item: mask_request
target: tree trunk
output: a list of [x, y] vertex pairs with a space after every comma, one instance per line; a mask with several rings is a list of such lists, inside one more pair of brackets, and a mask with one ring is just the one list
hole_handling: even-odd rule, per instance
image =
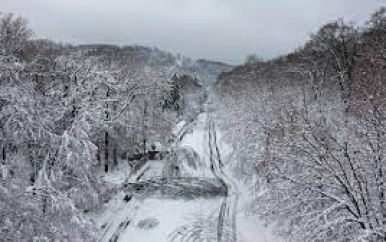
[[105, 157], [104, 170], [106, 173], [109, 171], [109, 135], [107, 131], [105, 133], [105, 145], [104, 149], [105, 148], [104, 152]]
[[[142, 125], [142, 129], [143, 143], [143, 153], [145, 156], [146, 152], [146, 147], [147, 143], [146, 132], [147, 127], [146, 126], [147, 108], [147, 103], [144, 99], [144, 105]], [[146, 157], [145, 158], [146, 160]]]
[[114, 166], [115, 168], [118, 164], [118, 162], [117, 151], [116, 144], [114, 144], [113, 152]]
[[6, 147], [7, 146], [3, 145], [2, 150], [2, 160], [3, 164], [5, 164], [6, 158]]
[[97, 150], [96, 154], [97, 164], [98, 166], [102, 166], [101, 156], [100, 151], [101, 153], [101, 149], [100, 142], [97, 142]]
[[[104, 140], [105, 142], [104, 153], [105, 158], [104, 171], [107, 173], [109, 170], [109, 136], [108, 131], [105, 131], [105, 136]], [[108, 103], [106, 103], [105, 120], [108, 121], [109, 119], [109, 113], [108, 109], [109, 107]], [[110, 95], [110, 89], [109, 86], [106, 92], [106, 97], [109, 97]]]

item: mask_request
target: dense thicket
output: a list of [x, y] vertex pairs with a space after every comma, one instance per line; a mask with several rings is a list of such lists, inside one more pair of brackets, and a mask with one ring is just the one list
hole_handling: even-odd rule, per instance
[[[0, 227], [1, 241], [94, 241], [94, 228], [88, 214], [93, 211], [108, 198], [105, 187], [98, 178], [99, 172], [107, 172], [113, 169], [119, 160], [137, 153], [145, 153], [152, 146], [165, 147], [172, 138], [171, 130], [179, 113], [170, 106], [165, 105], [175, 91], [171, 75], [174, 71], [165, 64], [154, 63], [168, 63], [172, 57], [159, 51], [154, 51], [153, 58], [149, 58], [148, 48], [137, 47], [95, 46], [79, 46], [61, 45], [45, 40], [31, 40], [32, 33], [24, 19], [10, 14], [0, 14]], [[181, 100], [173, 100], [177, 103]]]
[[269, 221], [276, 223], [282, 232], [294, 241], [386, 241], [386, 157], [386, 9], [383, 8], [373, 14], [365, 26], [359, 27], [339, 21], [325, 25], [311, 37], [310, 41], [294, 53], [266, 62], [250, 62], [222, 75], [217, 83], [223, 114], [230, 118], [228, 123], [229, 135], [236, 149], [237, 170], [240, 177], [256, 178], [257, 187], [262, 190], [256, 196], [255, 211]]

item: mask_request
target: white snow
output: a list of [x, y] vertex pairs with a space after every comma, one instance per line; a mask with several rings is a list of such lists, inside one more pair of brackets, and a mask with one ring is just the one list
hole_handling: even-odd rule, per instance
[[173, 131], [173, 134], [177, 136], [182, 132], [187, 123], [185, 120], [181, 120], [181, 121], [177, 123], [178, 124], [174, 127]]
[[239, 195], [238, 214], [237, 218], [238, 234], [238, 242], [283, 242], [283, 240], [274, 232], [274, 228], [267, 225], [254, 214], [252, 214], [250, 210], [250, 206], [254, 199], [266, 191], [264, 190], [260, 191], [256, 191], [256, 187], [255, 187], [253, 182], [249, 183], [244, 183], [238, 182]]
[[[162, 199], [157, 197], [133, 198], [127, 203], [123, 200], [124, 193], [120, 193], [110, 203], [106, 205], [105, 211], [98, 219], [99, 226], [105, 225], [100, 240], [102, 242], [114, 239], [114, 234], [119, 235], [115, 238], [117, 242], [162, 242], [170, 241], [170, 234], [177, 229], [184, 225], [188, 225], [198, 217], [208, 217], [218, 212], [223, 198], [211, 199], [205, 199], [203, 198], [191, 200], [175, 199]], [[238, 188], [237, 225], [237, 242], [282, 242], [273, 232], [271, 228], [265, 227], [263, 222], [259, 220], [256, 216], [247, 216], [248, 206], [256, 194], [252, 194], [253, 187], [236, 181], [234, 186]], [[184, 122], [180, 122], [174, 132], [179, 134], [186, 132], [181, 141], [178, 147], [194, 150], [204, 165], [198, 170], [190, 169], [191, 176], [209, 177], [213, 177], [209, 167], [208, 126], [209, 113], [201, 113], [193, 123], [188, 125]], [[135, 182], [136, 178], [142, 174], [145, 180], [160, 176], [162, 173], [164, 162], [160, 161], [151, 161], [146, 164], [134, 175], [130, 178], [130, 182]], [[232, 173], [230, 170], [232, 166], [232, 160], [228, 159], [232, 152], [232, 147], [225, 143], [219, 130], [215, 130], [221, 155], [228, 169], [225, 170], [229, 177]], [[105, 176], [105, 179], [113, 183], [118, 183], [126, 180], [128, 173], [124, 172], [119, 173], [117, 169], [116, 177]], [[141, 228], [138, 224], [146, 221], [152, 221], [152, 228]], [[118, 169], [130, 169], [124, 165]], [[128, 223], [127, 226], [122, 226]]]
[[209, 168], [207, 140], [207, 132], [206, 128], [207, 124], [206, 119], [207, 121], [207, 113], [203, 113], [198, 115], [197, 119], [187, 132], [181, 141], [179, 145], [180, 148], [192, 149], [198, 156], [200, 158], [196, 161], [200, 164], [199, 170], [189, 169], [189, 167], [184, 167], [186, 171], [188, 169], [192, 176], [205, 177], [213, 177], [212, 174], [208, 168]]
[[113, 172], [107, 173], [101, 172], [101, 176], [102, 180], [110, 184], [119, 185], [123, 184], [127, 180], [129, 176], [131, 171], [130, 167], [126, 161], [119, 161], [117, 167], [114, 168]]
[[[147, 242], [167, 242], [170, 234], [181, 226], [187, 224], [197, 216], [204, 214], [210, 214], [217, 209], [220, 202], [220, 199], [200, 199], [187, 201], [181, 200], [171, 200], [151, 199], [147, 199], [141, 205], [132, 221], [132, 226], [127, 228], [118, 241]], [[137, 226], [139, 222], [144, 219], [151, 219], [153, 218], [158, 219], [159, 225], [151, 229], [142, 229]]]
[[161, 177], [165, 162], [164, 160], [150, 160], [145, 164], [137, 171], [133, 174], [127, 161], [119, 161], [118, 165], [116, 166], [112, 172], [106, 173], [102, 172], [101, 175], [102, 180], [110, 184], [117, 185], [121, 185], [128, 182], [133, 183], [139, 181], [143, 181]]
[[134, 174], [130, 174], [129, 182], [132, 183], [139, 181], [144, 181], [162, 177], [163, 170], [165, 165], [165, 161], [163, 160], [150, 160]]
[[244, 214], [239, 214], [238, 217], [238, 242], [281, 242], [282, 240], [275, 235], [271, 228], [267, 227], [260, 221], [256, 220], [256, 217], [247, 216]]

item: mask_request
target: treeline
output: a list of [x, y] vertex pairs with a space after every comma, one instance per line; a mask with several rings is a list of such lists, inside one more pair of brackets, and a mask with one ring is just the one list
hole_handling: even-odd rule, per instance
[[[98, 173], [111, 171], [120, 159], [125, 159], [139, 153], [145, 153], [152, 147], [163, 148], [172, 138], [172, 129], [178, 114], [173, 105], [180, 100], [175, 100], [174, 86], [169, 69], [148, 64], [140, 54], [131, 55], [126, 53], [145, 53], [148, 49], [138, 47], [86, 46], [61, 45], [50, 41], [32, 39], [32, 32], [23, 18], [10, 14], [0, 14], [0, 229], [1, 241], [91, 241], [95, 239], [94, 228], [88, 214], [108, 199], [105, 188], [98, 178]], [[168, 63], [170, 56], [165, 55], [163, 59]]]
[[254, 210], [257, 214], [276, 224], [281, 233], [291, 241], [386, 241], [386, 62], [386, 7], [373, 14], [366, 24], [359, 27], [341, 20], [327, 24], [314, 34], [308, 42], [293, 53], [268, 61], [253, 61], [222, 75], [217, 84], [217, 90], [221, 99], [223, 115], [228, 117], [229, 137], [233, 142], [237, 154], [235, 166], [239, 177], [255, 181], [257, 189]]

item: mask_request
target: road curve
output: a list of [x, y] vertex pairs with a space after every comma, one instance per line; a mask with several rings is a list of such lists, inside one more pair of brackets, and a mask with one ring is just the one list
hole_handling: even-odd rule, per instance
[[211, 116], [208, 117], [208, 139], [209, 153], [210, 167], [213, 174], [226, 188], [226, 195], [223, 200], [219, 213], [218, 219], [217, 234], [217, 242], [237, 242], [237, 226], [236, 222], [237, 210], [237, 206], [239, 197], [236, 183], [227, 172], [225, 168], [226, 166], [222, 159], [221, 150], [219, 145], [218, 134], [216, 127], [215, 122]]

